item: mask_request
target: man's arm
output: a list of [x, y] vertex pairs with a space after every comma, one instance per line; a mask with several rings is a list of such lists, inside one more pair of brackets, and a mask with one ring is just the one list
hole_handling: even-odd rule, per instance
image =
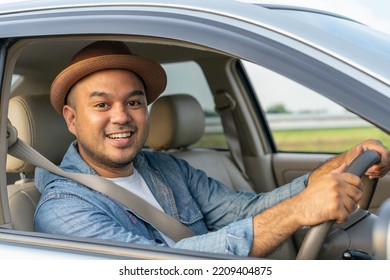
[[339, 223], [344, 222], [350, 213], [356, 210], [357, 204], [362, 195], [362, 184], [360, 178], [352, 174], [340, 173], [345, 170], [346, 165], [341, 165], [340, 168], [334, 170], [330, 173], [318, 177], [309, 184], [305, 190], [296, 196], [281, 203], [255, 216], [253, 220], [254, 228], [254, 241], [250, 255], [255, 256], [263, 257], [269, 254], [298, 229], [303, 226], [313, 226], [329, 220], [335, 220]]
[[352, 174], [343, 173], [351, 161], [364, 150], [368, 149], [377, 151], [381, 156], [380, 162], [369, 169], [366, 174], [373, 178], [383, 177], [389, 170], [389, 152], [379, 141], [373, 140], [368, 140], [354, 147], [348, 151], [333, 158], [312, 172], [309, 178], [307, 188], [302, 192], [296, 196], [281, 203], [253, 217], [254, 231], [254, 239], [250, 253], [251, 256], [263, 257], [269, 254], [298, 229], [303, 226], [313, 226], [329, 220], [334, 220], [338, 223], [344, 222], [350, 213], [356, 210], [358, 202], [362, 195], [362, 183], [359, 177]]

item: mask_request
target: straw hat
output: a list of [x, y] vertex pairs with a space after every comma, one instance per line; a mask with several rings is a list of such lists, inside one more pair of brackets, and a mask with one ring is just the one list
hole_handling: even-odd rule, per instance
[[123, 42], [113, 41], [97, 41], [87, 46], [74, 55], [68, 67], [58, 74], [51, 86], [50, 95], [50, 99], [53, 106], [58, 113], [62, 115], [62, 109], [66, 102], [66, 97], [72, 87], [80, 80], [88, 75], [100, 70], [109, 69], [123, 69], [131, 71], [138, 75], [143, 81], [145, 88], [147, 100], [148, 104], [152, 103], [165, 89], [167, 81], [166, 74], [161, 65], [152, 60], [134, 55], [131, 52]]

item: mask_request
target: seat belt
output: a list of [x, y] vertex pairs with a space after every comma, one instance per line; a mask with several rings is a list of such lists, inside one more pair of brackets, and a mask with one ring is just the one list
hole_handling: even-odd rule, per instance
[[214, 95], [214, 99], [216, 106], [216, 111], [220, 114], [222, 123], [233, 160], [239, 169], [244, 178], [248, 181], [251, 181], [245, 170], [241, 148], [238, 138], [237, 128], [236, 127], [232, 113], [236, 106], [236, 103], [229, 93], [222, 91]]
[[75, 181], [116, 200], [124, 205], [141, 218], [169, 237], [176, 242], [188, 237], [195, 236], [191, 230], [176, 219], [150, 204], [142, 198], [126, 190], [109, 180], [96, 175], [70, 172], [66, 172], [47, 159], [37, 151], [18, 138], [16, 128], [8, 121], [7, 130], [8, 154], [42, 168], [60, 176], [68, 178]]

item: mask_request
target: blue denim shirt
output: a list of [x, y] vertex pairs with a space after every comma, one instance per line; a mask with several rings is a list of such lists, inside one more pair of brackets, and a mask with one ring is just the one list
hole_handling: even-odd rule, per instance
[[[151, 191], [166, 213], [178, 219], [192, 230], [197, 236], [184, 239], [176, 243], [175, 248], [235, 255], [240, 256], [247, 256], [251, 248], [253, 240], [253, 230], [252, 217], [256, 214], [301, 192], [305, 187], [308, 175], [303, 176], [286, 185], [268, 193], [256, 194], [249, 192], [234, 192], [215, 180], [208, 177], [203, 171], [193, 168], [185, 161], [162, 152], [141, 151], [133, 161], [135, 167], [144, 179]], [[124, 206], [108, 197], [71, 180], [53, 174], [44, 169], [37, 168], [35, 176], [36, 184], [41, 193], [41, 197], [37, 207], [34, 219], [36, 230], [40, 232], [74, 236], [107, 239], [116, 241], [137, 243], [158, 246], [167, 246], [163, 238], [155, 228], [127, 210]], [[78, 153], [75, 141], [69, 148], [60, 166], [67, 171], [92, 174], [97, 173], [82, 160]]]

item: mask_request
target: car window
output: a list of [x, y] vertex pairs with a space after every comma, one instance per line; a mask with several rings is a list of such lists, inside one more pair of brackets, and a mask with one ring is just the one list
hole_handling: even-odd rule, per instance
[[264, 111], [277, 150], [285, 152], [309, 152], [336, 153], [344, 151], [352, 146], [369, 138], [375, 138], [380, 140], [388, 147], [390, 147], [390, 137], [386, 133], [375, 127], [365, 120], [350, 112], [345, 108], [326, 98], [320, 94], [266, 68], [250, 63], [244, 62], [244, 66], [252, 83], [254, 89]]
[[223, 131], [220, 118], [215, 109], [213, 97], [210, 89], [202, 70], [196, 62], [192, 61], [188, 61], [186, 62], [163, 64], [163, 66], [167, 74], [168, 81], [166, 90], [164, 91], [163, 95], [181, 94], [187, 94], [191, 95], [197, 99], [204, 111], [206, 127], [203, 137], [193, 146], [197, 147], [227, 149], [227, 143]]

